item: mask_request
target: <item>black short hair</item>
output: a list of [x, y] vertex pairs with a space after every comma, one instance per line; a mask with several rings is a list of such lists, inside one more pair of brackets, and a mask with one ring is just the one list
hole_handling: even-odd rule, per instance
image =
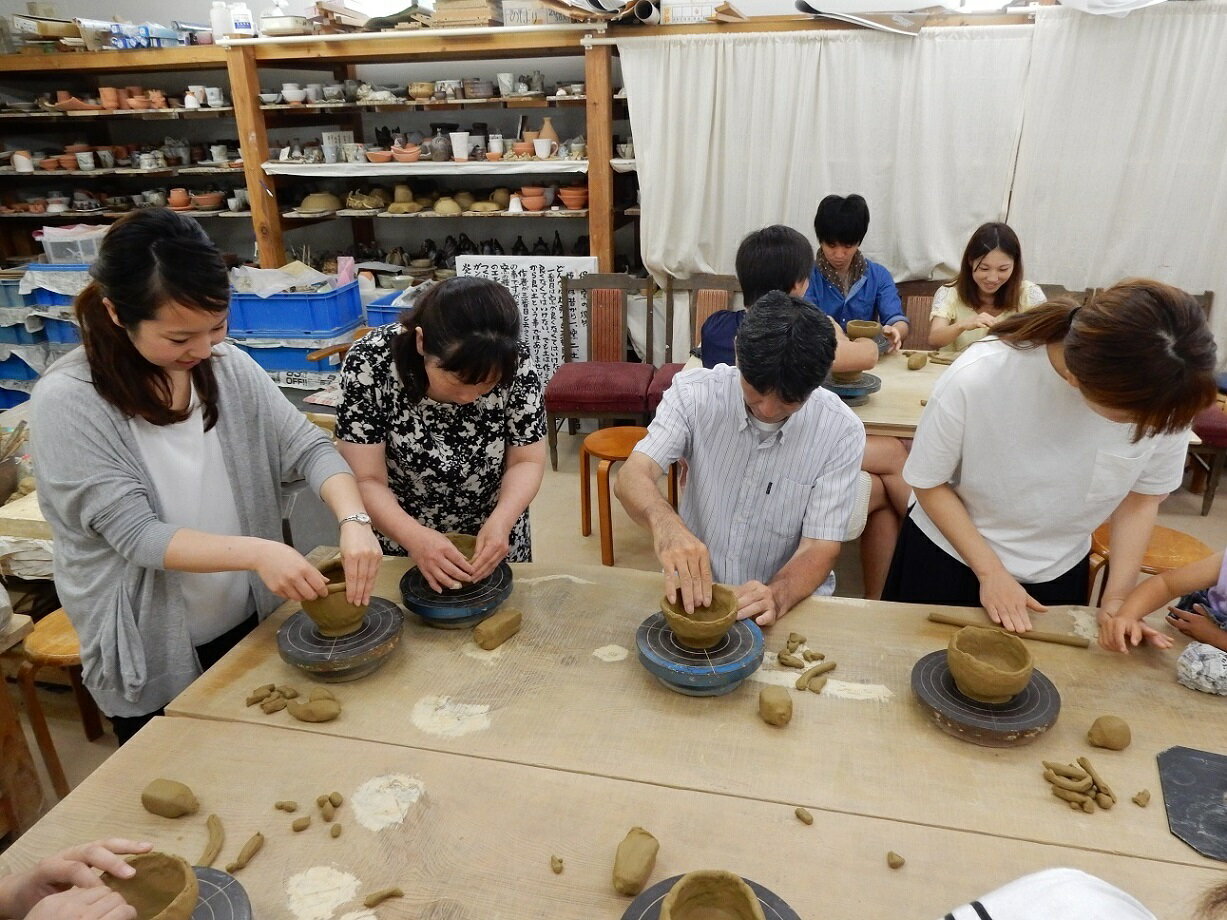
[[844, 197], [830, 194], [819, 203], [815, 216], [814, 225], [817, 238], [821, 242], [830, 244], [859, 245], [865, 238], [869, 224], [869, 211], [866, 200], [860, 195], [854, 194]]
[[745, 381], [761, 394], [774, 394], [788, 403], [802, 403], [825, 379], [835, 358], [836, 339], [831, 321], [825, 313], [803, 299], [778, 292], [769, 292], [757, 300], [747, 314], [736, 338], [737, 365]]
[[773, 225], [754, 231], [746, 236], [739, 245], [735, 261], [736, 272], [745, 303], [748, 307], [768, 292], [775, 291], [790, 293], [796, 284], [808, 278], [814, 259], [813, 247], [807, 238], [795, 229], [781, 225]]

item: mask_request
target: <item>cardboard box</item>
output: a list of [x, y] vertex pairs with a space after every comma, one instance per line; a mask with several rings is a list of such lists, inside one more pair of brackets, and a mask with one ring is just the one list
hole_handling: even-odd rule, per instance
[[502, 21], [505, 26], [527, 26], [545, 24], [565, 24], [572, 21], [564, 14], [549, 8], [537, 0], [502, 0]]
[[23, 14], [12, 14], [13, 30], [21, 37], [41, 39], [78, 38], [80, 34], [77, 26], [73, 20], [54, 19]]
[[671, 2], [671, 0], [662, 0], [661, 9], [661, 24], [671, 25], [707, 22], [714, 12], [718, 4], [717, 0], [693, 0], [693, 2]]

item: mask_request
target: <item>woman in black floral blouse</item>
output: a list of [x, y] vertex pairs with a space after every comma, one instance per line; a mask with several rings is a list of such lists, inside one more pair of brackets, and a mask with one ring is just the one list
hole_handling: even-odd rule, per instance
[[[385, 553], [411, 556], [435, 591], [488, 577], [504, 558], [512, 562], [532, 560], [528, 508], [542, 481], [546, 457], [542, 383], [521, 339], [517, 304], [505, 287], [485, 279], [457, 277], [428, 290], [396, 323], [374, 329], [349, 349], [341, 371], [342, 394], [337, 416], [338, 447], [354, 471]], [[471, 563], [442, 535], [448, 531], [477, 534], [476, 551]]]

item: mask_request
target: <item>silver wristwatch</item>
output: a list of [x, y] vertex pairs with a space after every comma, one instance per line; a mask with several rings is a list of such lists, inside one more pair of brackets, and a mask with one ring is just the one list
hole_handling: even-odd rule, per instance
[[369, 526], [373, 523], [370, 516], [364, 512], [360, 512], [344, 517], [338, 523], [338, 527], [349, 522], [356, 522], [360, 524]]

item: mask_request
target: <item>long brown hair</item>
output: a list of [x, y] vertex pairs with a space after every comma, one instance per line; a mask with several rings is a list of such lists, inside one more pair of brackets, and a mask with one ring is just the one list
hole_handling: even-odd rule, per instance
[[1099, 405], [1130, 413], [1136, 426], [1134, 440], [1162, 433], [1175, 433], [1188, 427], [1197, 413], [1214, 402], [1218, 391], [1215, 381], [1216, 348], [1203, 311], [1194, 298], [1182, 290], [1154, 280], [1132, 278], [1096, 294], [1081, 309], [1071, 302], [1054, 301], [1000, 321], [992, 329], [994, 335], [1014, 348], [1029, 349], [1056, 343], [1063, 343], [1065, 363], [1085, 398]]
[[1017, 234], [1006, 223], [990, 222], [982, 225], [973, 233], [965, 248], [957, 277], [952, 283], [962, 302], [975, 311], [979, 311], [981, 292], [973, 277], [975, 266], [993, 250], [1000, 250], [1013, 261], [1013, 270], [1008, 280], [998, 288], [994, 295], [994, 306], [999, 309], [1017, 311], [1021, 309], [1021, 298], [1024, 280], [1021, 247]]
[[[142, 357], [130, 338], [140, 323], [154, 318], [159, 308], [170, 302], [204, 312], [222, 314], [229, 310], [230, 294], [229, 278], [222, 257], [196, 221], [164, 208], [135, 211], [116, 222], [105, 235], [97, 260], [91, 267], [92, 280], [75, 300], [75, 311], [81, 326], [83, 345], [97, 393], [129, 417], [139, 417], [158, 426], [184, 421], [191, 411], [173, 411], [171, 382], [163, 370]], [[217, 385], [210, 358], [197, 364], [191, 371], [194, 386], [203, 404], [205, 428], [209, 430], [217, 423]], [[113, 321], [103, 298], [110, 300], [120, 324]]]
[[1197, 916], [1206, 920], [1219, 920], [1227, 916], [1227, 883], [1217, 885], [1206, 892], [1201, 902]]

